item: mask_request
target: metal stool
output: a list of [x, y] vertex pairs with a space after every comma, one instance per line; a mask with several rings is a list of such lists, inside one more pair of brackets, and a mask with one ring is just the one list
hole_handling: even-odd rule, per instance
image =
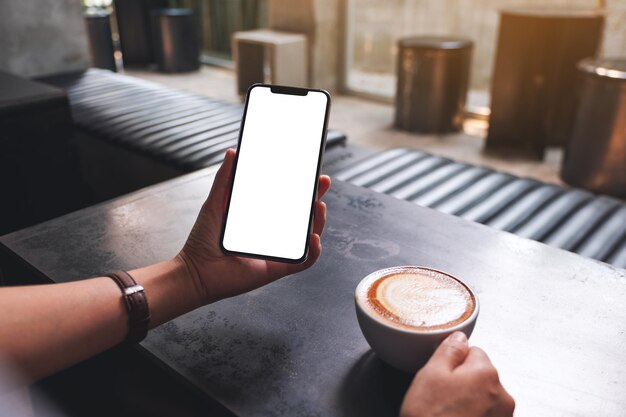
[[117, 69], [114, 54], [114, 49], [110, 21], [110, 13], [105, 11], [99, 11], [85, 14], [86, 25], [90, 50], [91, 59], [93, 67], [106, 69], [117, 72]]
[[471, 56], [473, 44], [470, 40], [437, 36], [435, 37], [415, 37], [398, 40], [398, 58], [397, 65], [398, 77], [396, 94], [395, 123], [396, 128], [410, 131], [439, 133], [459, 131], [463, 122], [468, 87]]
[[571, 139], [566, 149], [565, 159], [561, 171], [561, 178], [571, 185], [578, 186], [597, 192], [609, 194], [626, 199], [626, 59], [609, 59], [601, 60], [585, 59], [577, 65], [584, 78], [582, 93]]
[[152, 10], [168, 7], [168, 0], [114, 0], [115, 12], [119, 37], [120, 46], [123, 58], [123, 63], [125, 67], [134, 66], [143, 66], [155, 62], [154, 42], [152, 36], [150, 20]]
[[486, 144], [488, 149], [513, 150], [541, 160], [545, 149], [549, 145], [564, 146], [571, 135], [571, 128], [576, 109], [576, 90], [578, 79], [576, 64], [584, 58], [596, 56], [603, 30], [604, 14], [595, 10], [577, 10], [570, 7], [556, 8], [543, 8], [539, 7], [501, 10], [497, 50], [492, 80], [490, 124]]
[[182, 72], [199, 70], [199, 32], [196, 17], [192, 9], [173, 8], [156, 10], [152, 12], [153, 37], [156, 60], [160, 71], [169, 72]]

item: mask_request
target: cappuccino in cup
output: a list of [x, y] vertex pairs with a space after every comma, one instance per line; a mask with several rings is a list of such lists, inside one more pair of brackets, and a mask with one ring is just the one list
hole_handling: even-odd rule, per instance
[[390, 268], [374, 272], [363, 279], [356, 289], [355, 298], [357, 317], [364, 336], [372, 348], [384, 361], [397, 368], [408, 371], [414, 371], [424, 364], [442, 340], [456, 330], [464, 331], [469, 338], [478, 313], [478, 300], [467, 285], [449, 274], [429, 268], [414, 266], [403, 266]]

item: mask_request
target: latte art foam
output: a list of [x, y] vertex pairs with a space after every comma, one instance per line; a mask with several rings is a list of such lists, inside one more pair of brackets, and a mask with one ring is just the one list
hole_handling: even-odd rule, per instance
[[366, 306], [373, 312], [396, 325], [400, 325], [419, 330], [436, 330], [450, 328], [461, 323], [471, 316], [476, 306], [474, 296], [464, 284], [449, 275], [433, 270], [418, 268], [412, 268], [406, 270], [388, 274], [374, 280], [365, 290]]

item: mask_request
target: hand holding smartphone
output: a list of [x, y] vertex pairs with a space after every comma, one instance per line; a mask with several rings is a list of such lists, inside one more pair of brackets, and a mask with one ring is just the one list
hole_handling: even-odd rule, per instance
[[330, 96], [326, 91], [300, 88], [256, 84], [249, 88], [240, 133], [238, 150], [231, 190], [228, 200], [220, 245], [225, 253], [292, 263], [304, 262], [307, 258], [309, 235], [311, 231], [314, 205], [325, 142], [330, 103]]

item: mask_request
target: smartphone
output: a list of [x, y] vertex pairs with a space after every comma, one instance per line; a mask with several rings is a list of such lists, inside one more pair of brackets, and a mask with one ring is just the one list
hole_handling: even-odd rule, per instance
[[242, 119], [232, 185], [227, 204], [220, 245], [225, 254], [253, 257], [291, 263], [300, 263], [306, 260], [308, 253], [314, 206], [325, 143], [330, 104], [330, 96], [326, 91], [264, 84], [255, 84], [248, 90]]

